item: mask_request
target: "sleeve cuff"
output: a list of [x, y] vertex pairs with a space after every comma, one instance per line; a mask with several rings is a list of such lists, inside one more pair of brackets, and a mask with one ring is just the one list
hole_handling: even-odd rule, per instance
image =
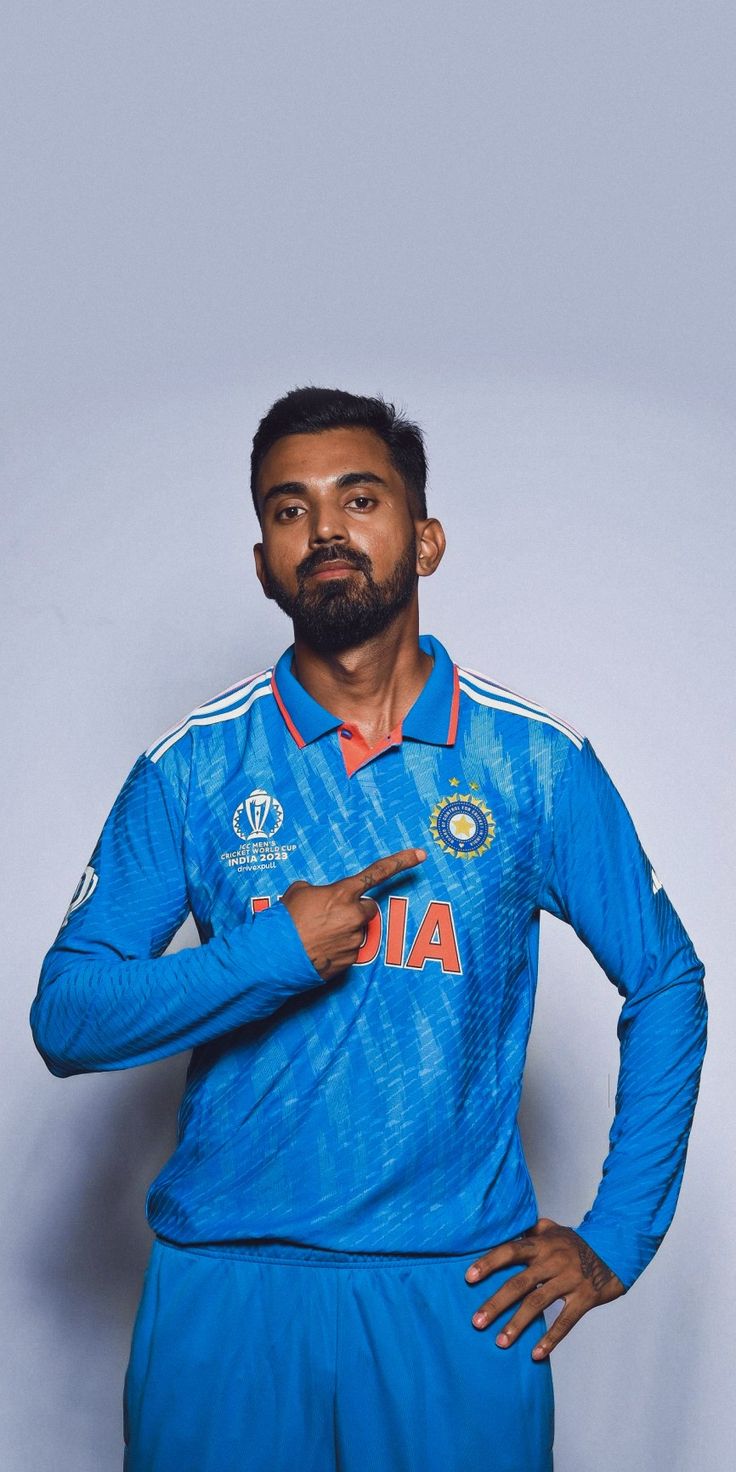
[[287, 908], [280, 899], [275, 903], [256, 913], [251, 920], [252, 933], [265, 947], [275, 973], [289, 983], [291, 989], [312, 988], [326, 983], [309, 958], [298, 930]]
[[635, 1232], [626, 1223], [610, 1224], [598, 1223], [586, 1216], [574, 1230], [620, 1280], [628, 1290], [648, 1265], [660, 1244], [660, 1238]]

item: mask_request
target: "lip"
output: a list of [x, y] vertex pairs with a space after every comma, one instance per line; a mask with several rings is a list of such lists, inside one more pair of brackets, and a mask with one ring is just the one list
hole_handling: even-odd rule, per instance
[[321, 565], [308, 576], [312, 578], [325, 579], [342, 576], [349, 572], [357, 572], [360, 570], [353, 565], [339, 560], [334, 560]]

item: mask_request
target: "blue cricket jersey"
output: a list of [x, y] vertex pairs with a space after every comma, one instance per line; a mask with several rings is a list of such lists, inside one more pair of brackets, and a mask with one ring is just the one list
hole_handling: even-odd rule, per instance
[[[576, 1230], [628, 1287], [651, 1259], [674, 1215], [707, 1035], [703, 965], [637, 838], [630, 814], [587, 738], [550, 711], [455, 663], [437, 638], [422, 634], [419, 645], [434, 659], [429, 678], [409, 712], [376, 748], [311, 697], [292, 672], [292, 644], [275, 664], [202, 705], [139, 757], [122, 787], [45, 962], [30, 1018], [36, 1046], [56, 1076], [132, 1067], [192, 1048], [174, 1152], [149, 1189], [146, 1215], [156, 1235], [183, 1244], [276, 1239], [349, 1252], [477, 1254], [529, 1227], [539, 1215], [516, 1124], [535, 993], [541, 909], [570, 923], [624, 998], [618, 1026], [621, 1062], [609, 1151], [595, 1202]], [[412, 845], [427, 848], [427, 860], [371, 891], [379, 906], [354, 965], [328, 983], [316, 972], [281, 896], [295, 878], [324, 885]], [[168, 956], [161, 954], [191, 911], [203, 944]]]

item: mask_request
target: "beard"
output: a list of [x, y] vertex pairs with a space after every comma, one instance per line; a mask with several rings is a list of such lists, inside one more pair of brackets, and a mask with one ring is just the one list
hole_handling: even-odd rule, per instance
[[[364, 554], [339, 548], [315, 552], [303, 562], [297, 571], [297, 592], [291, 594], [266, 566], [267, 583], [265, 591], [293, 622], [295, 633], [316, 652], [336, 653], [358, 646], [381, 633], [410, 602], [414, 594], [418, 578], [416, 570], [416, 545], [413, 535], [388, 578], [381, 583], [374, 580], [371, 560]], [[314, 570], [335, 560], [342, 560], [359, 569], [361, 576], [350, 575], [321, 582], [308, 578]]]

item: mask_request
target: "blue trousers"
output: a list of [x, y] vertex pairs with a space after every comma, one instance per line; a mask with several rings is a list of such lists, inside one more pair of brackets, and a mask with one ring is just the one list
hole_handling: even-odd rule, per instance
[[510, 1349], [499, 1349], [494, 1340], [503, 1319], [481, 1332], [470, 1323], [473, 1312], [517, 1268], [498, 1273], [471, 1287], [463, 1277], [474, 1256], [430, 1257], [356, 1254], [272, 1243], [240, 1247], [180, 1247], [154, 1239], [135, 1324], [124, 1392], [125, 1472], [482, 1472], [551, 1472], [554, 1410], [550, 1361], [533, 1362], [530, 1351], [545, 1329], [541, 1314]]

